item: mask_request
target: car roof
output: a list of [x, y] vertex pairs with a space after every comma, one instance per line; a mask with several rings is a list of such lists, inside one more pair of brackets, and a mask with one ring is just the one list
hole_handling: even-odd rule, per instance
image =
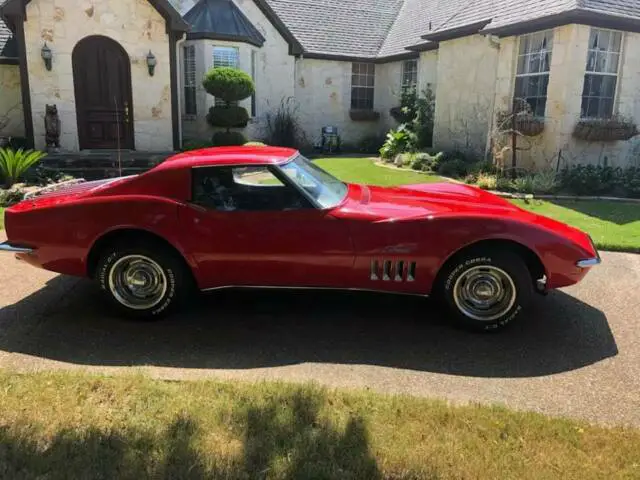
[[226, 165], [278, 165], [286, 162], [294, 156], [298, 154], [298, 150], [281, 147], [258, 146], [233, 146], [229, 147], [215, 147], [193, 150], [177, 154], [168, 158], [154, 169], [154, 171], [209, 166]]

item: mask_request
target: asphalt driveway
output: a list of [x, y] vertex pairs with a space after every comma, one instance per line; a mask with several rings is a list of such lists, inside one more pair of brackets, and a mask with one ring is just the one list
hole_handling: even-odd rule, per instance
[[451, 329], [429, 301], [417, 298], [345, 293], [224, 291], [202, 297], [188, 310], [156, 324], [136, 323], [115, 318], [107, 312], [92, 282], [59, 276], [23, 265], [6, 254], [0, 260], [0, 366], [21, 371], [81, 368], [110, 373], [140, 369], [159, 378], [185, 379], [215, 377], [254, 380], [314, 381], [331, 386], [367, 388], [378, 391], [440, 397], [459, 402], [502, 403], [511, 407], [614, 424], [640, 424], [640, 256], [604, 252], [604, 264], [593, 271], [581, 285], [537, 299], [530, 316], [500, 335], [478, 335]]

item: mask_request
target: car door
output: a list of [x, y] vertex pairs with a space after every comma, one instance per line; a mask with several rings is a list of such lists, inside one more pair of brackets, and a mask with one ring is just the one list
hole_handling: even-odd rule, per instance
[[354, 253], [348, 227], [345, 221], [332, 216], [330, 211], [315, 208], [301, 192], [276, 177], [268, 167], [243, 167], [215, 166], [192, 169], [192, 201], [180, 209], [180, 219], [183, 245], [190, 251], [198, 267], [201, 289], [228, 286], [345, 287], [354, 263]]

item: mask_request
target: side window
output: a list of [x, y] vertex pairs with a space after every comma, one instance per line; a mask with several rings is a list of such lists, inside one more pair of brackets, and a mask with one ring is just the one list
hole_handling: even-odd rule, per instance
[[222, 211], [278, 211], [300, 209], [311, 207], [307, 199], [294, 188], [281, 182], [266, 166], [257, 167], [216, 167], [196, 168], [192, 169], [192, 202], [207, 208]]

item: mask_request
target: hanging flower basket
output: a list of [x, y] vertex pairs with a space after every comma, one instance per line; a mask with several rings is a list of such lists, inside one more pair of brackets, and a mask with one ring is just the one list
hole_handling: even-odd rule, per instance
[[621, 141], [628, 140], [638, 134], [637, 126], [633, 121], [621, 118], [610, 118], [612, 119], [592, 120], [582, 120], [577, 123], [573, 132], [573, 137], [581, 140], [590, 141], [599, 141], [603, 142], [612, 141]]
[[[517, 113], [515, 116], [515, 130], [520, 134], [524, 136], [531, 137], [539, 135], [544, 131], [545, 124], [543, 118], [535, 117], [528, 113]], [[511, 112], [500, 112], [497, 117], [497, 123], [500, 130], [512, 130], [514, 121]]]
[[376, 111], [370, 110], [350, 110], [349, 114], [352, 121], [377, 121], [380, 117], [380, 113]]

